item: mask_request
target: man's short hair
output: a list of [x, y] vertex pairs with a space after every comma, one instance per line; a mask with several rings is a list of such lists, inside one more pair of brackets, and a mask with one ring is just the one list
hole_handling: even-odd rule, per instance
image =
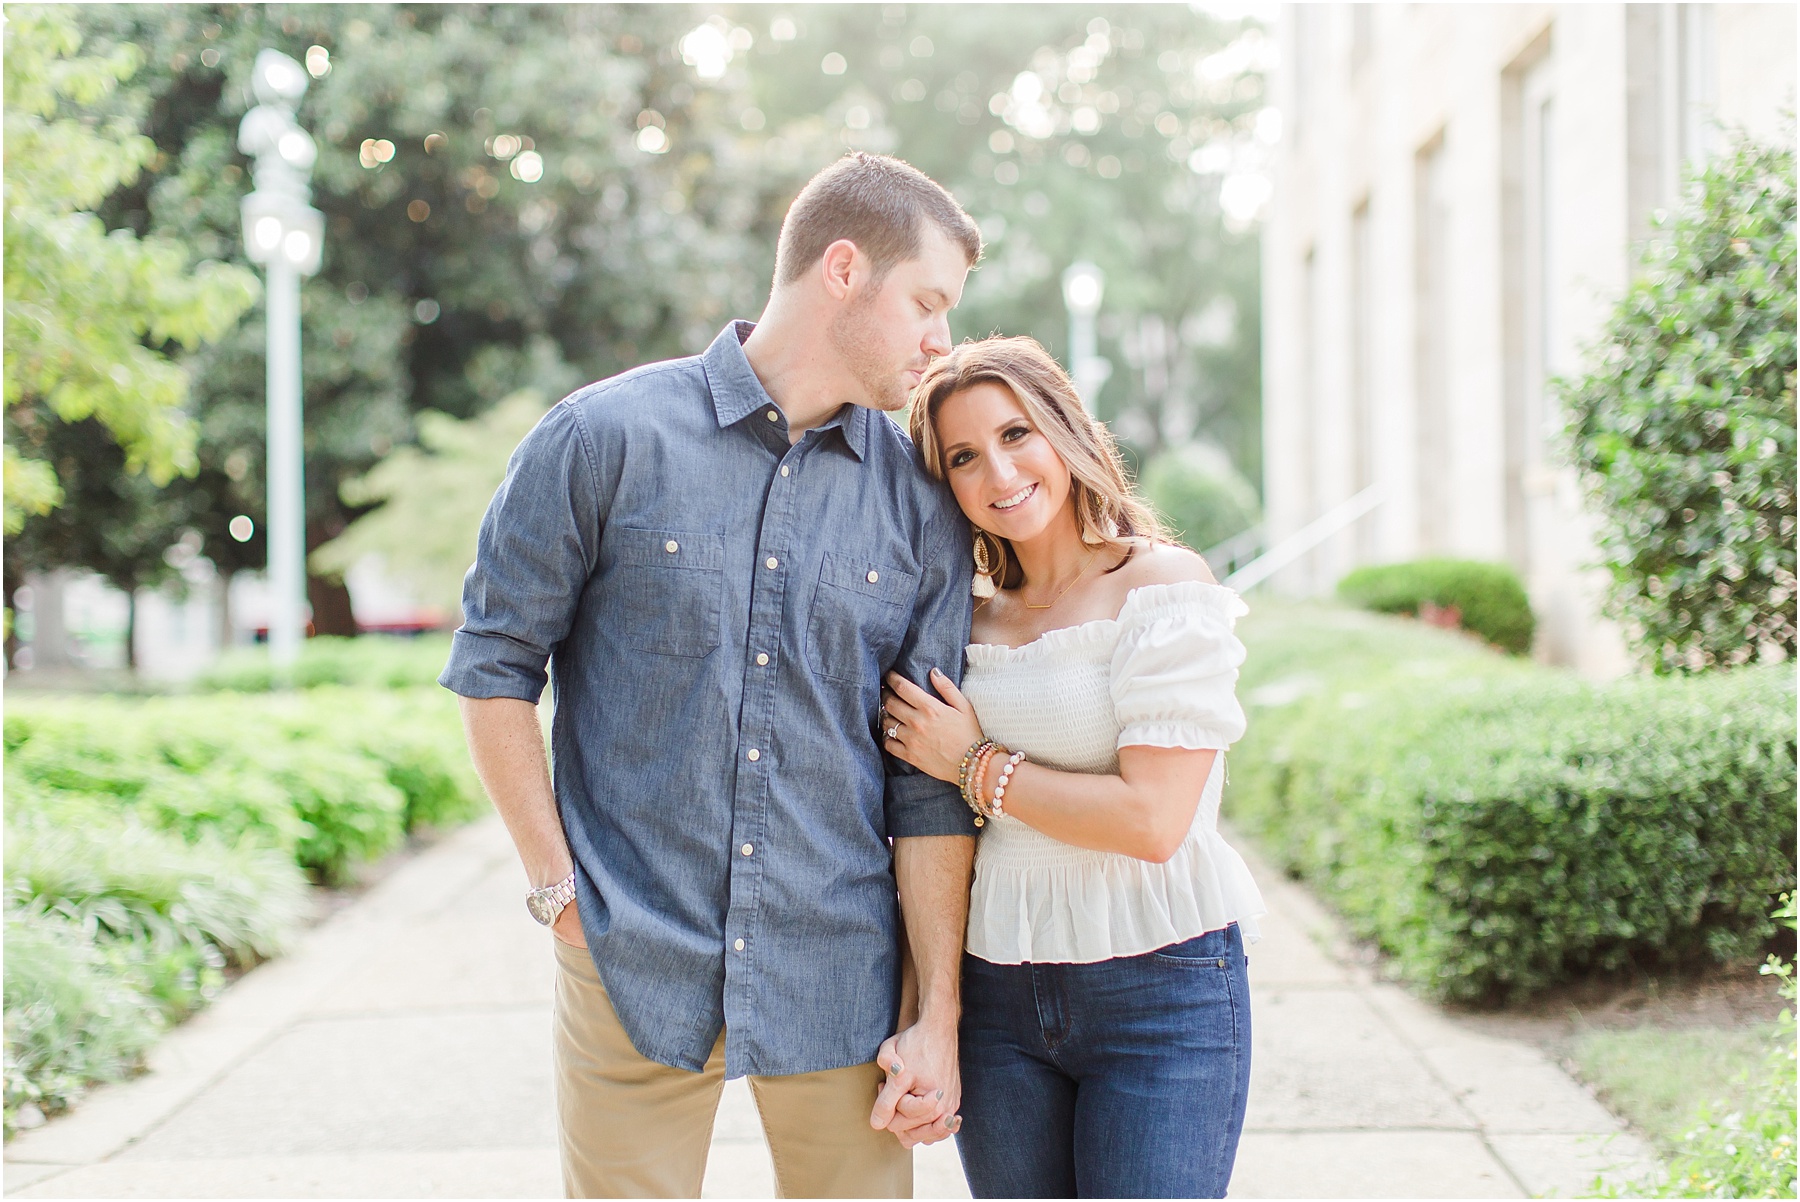
[[928, 219], [963, 249], [971, 267], [979, 260], [983, 246], [977, 225], [946, 190], [917, 169], [893, 157], [853, 151], [813, 176], [790, 206], [779, 235], [775, 277], [778, 286], [795, 281], [816, 263], [830, 244], [844, 238], [854, 243], [870, 260], [876, 283], [897, 263], [919, 256], [923, 222]]

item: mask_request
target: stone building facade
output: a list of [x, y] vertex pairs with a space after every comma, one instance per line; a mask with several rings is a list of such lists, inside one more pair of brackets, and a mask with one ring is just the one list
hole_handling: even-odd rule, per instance
[[1270, 539], [1277, 542], [1372, 485], [1382, 486], [1382, 504], [1271, 581], [1282, 592], [1322, 594], [1350, 567], [1441, 553], [1510, 563], [1523, 575], [1540, 621], [1539, 657], [1605, 676], [1627, 667], [1619, 633], [1600, 617], [1591, 525], [1572, 471], [1557, 460], [1559, 416], [1546, 380], [1574, 369], [1627, 283], [1653, 214], [1677, 197], [1683, 167], [1719, 144], [1721, 127], [1741, 127], [1764, 139], [1792, 135], [1797, 11], [1789, 4], [1411, 4], [1285, 5], [1276, 98], [1283, 117], [1272, 207], [1264, 235], [1265, 497]]

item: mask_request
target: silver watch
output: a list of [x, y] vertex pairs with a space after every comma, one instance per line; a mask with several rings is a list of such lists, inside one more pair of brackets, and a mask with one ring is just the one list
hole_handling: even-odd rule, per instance
[[547, 927], [554, 924], [562, 911], [575, 897], [575, 877], [573, 871], [564, 879], [552, 885], [532, 890], [527, 894], [526, 905], [532, 917], [539, 923]]

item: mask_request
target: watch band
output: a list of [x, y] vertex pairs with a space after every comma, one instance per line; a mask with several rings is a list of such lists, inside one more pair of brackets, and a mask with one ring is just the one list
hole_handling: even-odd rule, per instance
[[575, 898], [575, 876], [572, 870], [567, 877], [557, 883], [528, 892], [526, 900], [527, 909], [535, 920], [546, 926], [553, 925], [562, 911]]

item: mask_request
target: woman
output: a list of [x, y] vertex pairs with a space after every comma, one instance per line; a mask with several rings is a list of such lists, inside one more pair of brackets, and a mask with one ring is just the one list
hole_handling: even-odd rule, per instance
[[960, 783], [981, 824], [964, 969], [960, 1154], [976, 1197], [1223, 1197], [1245, 1113], [1250, 1051], [1246, 963], [1240, 930], [1265, 908], [1243, 862], [1216, 832], [1225, 750], [1245, 725], [1232, 690], [1244, 650], [1231, 631], [1242, 601], [1214, 581], [1201, 557], [1164, 539], [1152, 511], [1133, 495], [1107, 429], [1083, 410], [1066, 374], [1033, 339], [996, 338], [961, 346], [934, 364], [915, 391], [910, 428], [929, 469], [946, 479], [975, 528], [976, 612], [963, 689], [934, 672], [938, 696], [890, 675], [883, 720], [888, 751], [936, 778]]

